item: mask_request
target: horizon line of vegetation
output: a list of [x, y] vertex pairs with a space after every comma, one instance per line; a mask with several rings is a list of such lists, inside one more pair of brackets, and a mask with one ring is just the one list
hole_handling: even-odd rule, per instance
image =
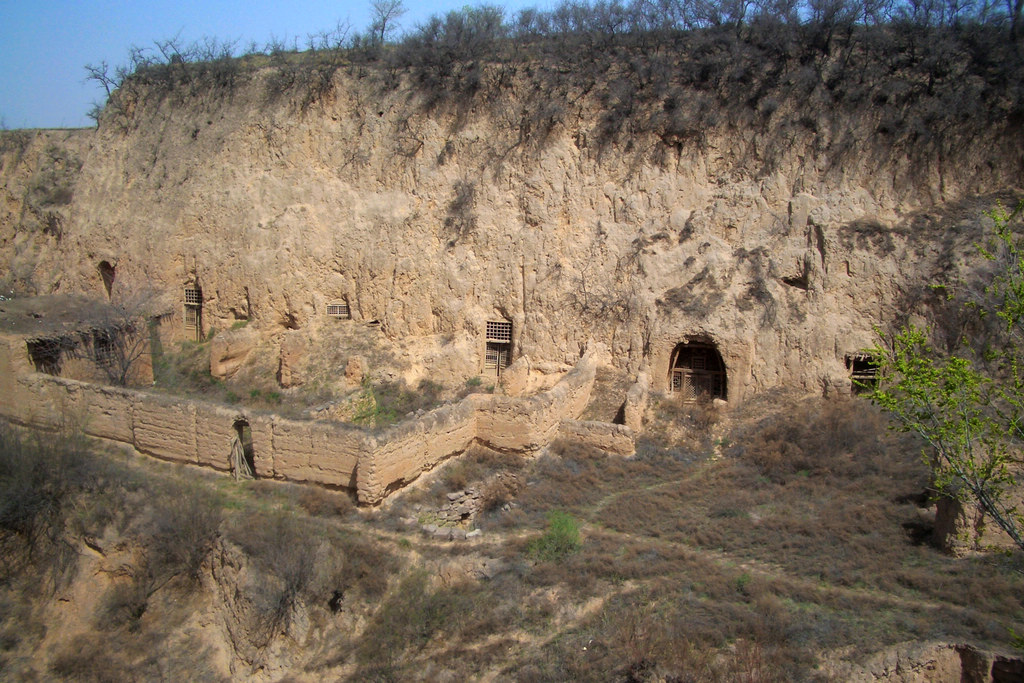
[[[977, 42], [1003, 38], [1019, 62], [1024, 0], [807, 0], [596, 0], [563, 0], [551, 10], [525, 8], [512, 15], [499, 5], [481, 4], [434, 15], [406, 32], [399, 31], [399, 20], [406, 10], [401, 0], [373, 0], [370, 25], [363, 31], [354, 30], [349, 22], [338, 22], [335, 28], [307, 35], [304, 47], [321, 84], [311, 89], [322, 94], [328, 79], [345, 62], [421, 68], [444, 71], [456, 64], [485, 59], [496, 61], [559, 57], [582, 65], [590, 55], [622, 47], [654, 52], [686, 35], [704, 32], [730, 34], [734, 39], [773, 43], [780, 51], [786, 43], [800, 42], [807, 51], [828, 54], [835, 43], [848, 45], [863, 37], [865, 41], [878, 34], [875, 29], [895, 28], [919, 37], [941, 33], [958, 35], [984, 33]], [[252, 40], [244, 50], [238, 50], [239, 42], [207, 37], [186, 44], [179, 36], [155, 41], [153, 48], [130, 45], [127, 65], [112, 66], [105, 61], [86, 65], [87, 78], [104, 88], [107, 99], [129, 81], [138, 81], [142, 85], [170, 85], [183, 80], [203, 75], [212, 75], [214, 85], [231, 86], [242, 62], [251, 62], [250, 66], [287, 65], [289, 55], [301, 54], [298, 36], [289, 40], [273, 37], [262, 46]], [[88, 115], [98, 122], [104, 106], [97, 102]]]

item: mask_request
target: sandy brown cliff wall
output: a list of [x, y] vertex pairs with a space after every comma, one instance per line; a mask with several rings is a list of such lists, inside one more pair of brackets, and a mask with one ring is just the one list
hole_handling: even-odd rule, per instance
[[[772, 113], [722, 118], [693, 141], [666, 140], [649, 133], [602, 143], [595, 135], [604, 114], [599, 102], [581, 92], [569, 113], [540, 140], [525, 135], [514, 113], [531, 103], [525, 82], [509, 81], [500, 104], [431, 102], [401, 73], [386, 87], [354, 70], [337, 72], [329, 95], [305, 107], [297, 94], [268, 97], [273, 70], [264, 70], [228, 94], [213, 92], [139, 100], [126, 116], [110, 114], [93, 134], [55, 141], [32, 140], [19, 157], [9, 150], [3, 156], [6, 213], [0, 215], [0, 246], [16, 286], [35, 290], [104, 292], [97, 266], [102, 260], [116, 266], [117, 286], [155, 289], [179, 307], [183, 285], [197, 281], [203, 289], [205, 329], [249, 318], [265, 333], [315, 328], [330, 300], [346, 299], [357, 319], [378, 320], [391, 337], [435, 335], [475, 349], [488, 319], [513, 320], [515, 353], [541, 360], [572, 361], [590, 338], [608, 344], [611, 362], [634, 372], [647, 362], [653, 390], [665, 389], [672, 350], [681, 340], [700, 339], [717, 344], [727, 368], [730, 401], [780, 383], [816, 391], [847, 385], [844, 355], [874, 342], [874, 331], [922, 305], [921, 283], [957, 276], [958, 261], [980, 234], [977, 218], [996, 192], [1015, 191], [1024, 175], [1024, 133], [1011, 121], [958, 135], [909, 151], [888, 141], [870, 100], [856, 109], [833, 110], [780, 92]], [[47, 164], [46, 148], [62, 144], [82, 161], [58, 236], [19, 224], [22, 181]], [[465, 356], [458, 371], [469, 377], [480, 372], [480, 358]]]

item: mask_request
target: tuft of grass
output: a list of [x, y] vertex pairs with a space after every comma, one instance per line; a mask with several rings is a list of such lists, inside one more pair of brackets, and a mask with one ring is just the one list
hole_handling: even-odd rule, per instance
[[554, 510], [548, 513], [548, 526], [544, 534], [530, 543], [528, 547], [528, 552], [540, 560], [546, 562], [560, 562], [570, 555], [580, 551], [582, 544], [577, 520], [567, 513], [559, 510]]

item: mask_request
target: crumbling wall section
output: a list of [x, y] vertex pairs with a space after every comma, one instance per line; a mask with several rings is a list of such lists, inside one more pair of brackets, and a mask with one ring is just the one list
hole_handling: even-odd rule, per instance
[[559, 424], [558, 438], [570, 441], [574, 444], [578, 444], [613, 455], [628, 457], [635, 454], [635, 434], [628, 426], [603, 422], [593, 421], [564, 420]]
[[[307, 422], [275, 417], [272, 422], [272, 440], [270, 452], [273, 459], [273, 477], [294, 481], [316, 483], [353, 489], [357, 488], [357, 470], [359, 461], [369, 446], [366, 435], [358, 429], [341, 423]], [[259, 477], [260, 446], [254, 433], [254, 448], [256, 452], [257, 472]]]
[[553, 439], [562, 420], [578, 418], [589, 402], [596, 374], [596, 351], [588, 351], [571, 371], [554, 388], [535, 396], [524, 398], [516, 398], [496, 395], [482, 398], [477, 417], [479, 438], [489, 446], [501, 450], [532, 452], [543, 447]]
[[77, 426], [87, 435], [99, 438], [104, 438], [128, 444], [134, 444], [134, 414], [133, 405], [137, 397], [133, 392], [127, 390], [72, 381], [60, 382], [54, 381], [54, 386], [63, 388], [65, 398], [64, 409]]
[[643, 367], [638, 374], [636, 381], [627, 392], [623, 407], [623, 423], [632, 430], [637, 431], [642, 429], [644, 417], [649, 399], [650, 387], [650, 375], [648, 367]]
[[465, 451], [477, 437], [477, 397], [472, 396], [456, 404], [439, 408], [411, 421], [397, 426], [373, 441], [373, 447], [365, 450], [359, 467], [358, 498], [361, 503], [372, 504], [380, 502], [390, 490], [414, 479], [449, 457]]
[[[447, 458], [460, 453], [478, 439], [503, 450], [531, 453], [555, 439], [566, 420], [578, 418], [589, 401], [596, 373], [595, 355], [589, 352], [555, 387], [537, 396], [522, 398], [476, 394], [375, 435], [347, 424], [293, 420], [274, 415], [252, 415], [228, 407], [123, 388], [101, 386], [35, 372], [27, 358], [24, 343], [0, 338], [0, 385], [7, 399], [0, 403], [0, 415], [23, 425], [54, 429], [73, 424], [91, 436], [131, 446], [136, 451], [165, 460], [230, 471], [230, 447], [240, 421], [247, 423], [251, 432], [256, 476], [325, 485], [353, 490], [362, 504], [378, 504], [389, 492], [409, 482]], [[625, 453], [627, 446], [620, 429], [609, 430], [578, 422], [595, 440], [612, 444], [607, 450]]]
[[133, 404], [134, 423], [133, 428], [135, 450], [161, 459], [195, 464], [199, 464], [197, 439], [196, 406], [194, 402], [159, 395], [142, 395]]

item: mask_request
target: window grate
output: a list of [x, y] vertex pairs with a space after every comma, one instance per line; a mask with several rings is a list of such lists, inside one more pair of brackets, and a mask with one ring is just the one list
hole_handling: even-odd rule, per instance
[[347, 301], [335, 301], [328, 304], [326, 308], [326, 312], [328, 316], [340, 319], [350, 319], [350, 309]]
[[184, 303], [189, 306], [200, 306], [202, 302], [201, 290], [193, 287], [187, 287], [184, 291]]
[[184, 313], [184, 324], [187, 329], [193, 330], [198, 329], [199, 321], [199, 313], [197, 308], [192, 306], [186, 306]]
[[114, 362], [114, 348], [113, 341], [108, 335], [96, 333], [93, 337], [93, 354], [95, 362], [102, 367], [111, 367]]
[[512, 323], [508, 321], [487, 321], [486, 326], [486, 337], [488, 341], [493, 341], [503, 343], [511, 343], [512, 339]]

